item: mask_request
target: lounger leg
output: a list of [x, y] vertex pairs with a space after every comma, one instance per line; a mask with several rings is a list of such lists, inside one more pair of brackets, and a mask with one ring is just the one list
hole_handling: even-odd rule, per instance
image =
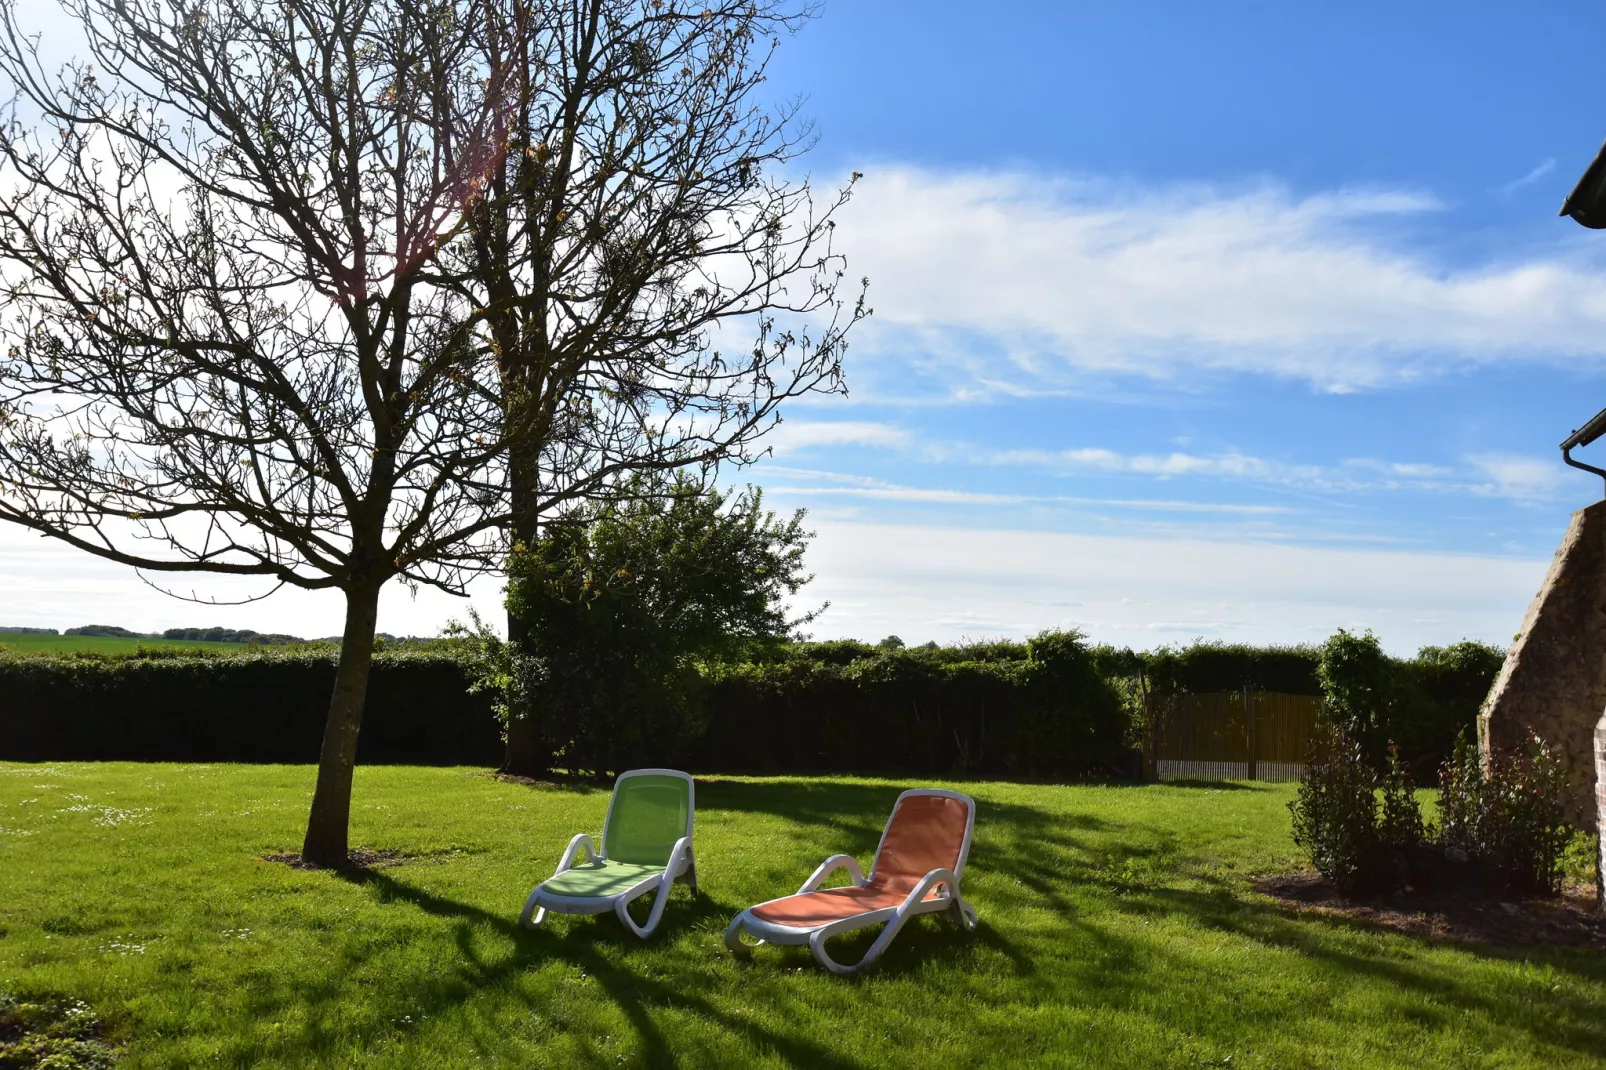
[[875, 963], [881, 956], [904, 925], [908, 916], [900, 913], [887, 920], [882, 932], [857, 964], [845, 965], [834, 960], [826, 950], [826, 942], [830, 937], [849, 930], [832, 925], [825, 926], [815, 931], [809, 938], [810, 949], [817, 961], [829, 971], [839, 975], [851, 975]]
[[536, 909], [538, 891], [532, 891], [523, 907], [519, 919], [519, 923], [523, 928], [532, 929], [540, 925], [546, 912], [544, 907]]
[[748, 944], [741, 939], [741, 935], [748, 912], [744, 911], [736, 916], [727, 928], [724, 935], [725, 946], [734, 954], [745, 957], [749, 956], [754, 947], [763, 945], [765, 941], [759, 940], [753, 944]]
[[963, 899], [956, 896], [950, 909], [953, 920], [964, 930], [971, 931], [975, 929], [978, 923], [977, 913], [972, 905]]
[[[624, 924], [639, 937], [644, 939], [652, 934], [658, 925], [666, 907], [672, 884], [666, 876], [658, 879], [657, 883], [644, 888], [629, 900], [622, 898], [615, 901], [615, 913]], [[628, 903], [650, 891], [656, 892], [654, 902], [650, 911], [649, 918], [644, 926], [638, 926], [628, 912]]]

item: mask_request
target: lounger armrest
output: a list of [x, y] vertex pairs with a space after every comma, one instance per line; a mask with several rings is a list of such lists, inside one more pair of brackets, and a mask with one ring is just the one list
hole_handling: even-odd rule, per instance
[[687, 835], [677, 840], [672, 849], [666, 863], [665, 870], [665, 882], [671, 882], [680, 874], [693, 859], [692, 839]]
[[580, 833], [573, 838], [567, 848], [560, 862], [556, 873], [562, 873], [573, 867], [577, 851], [584, 850], [586, 857], [584, 861], [588, 863], [597, 861], [599, 857], [592, 840], [586, 833]]
[[927, 873], [910, 892], [899, 910], [904, 913], [924, 900], [934, 887], [941, 885], [946, 886], [947, 898], [954, 899], [960, 896], [959, 879], [953, 871], [947, 868], [937, 868]]
[[830, 857], [817, 868], [804, 883], [797, 894], [803, 894], [817, 890], [827, 877], [839, 869], [847, 869], [856, 887], [867, 883], [859, 864], [853, 857], [843, 854], [838, 854]]

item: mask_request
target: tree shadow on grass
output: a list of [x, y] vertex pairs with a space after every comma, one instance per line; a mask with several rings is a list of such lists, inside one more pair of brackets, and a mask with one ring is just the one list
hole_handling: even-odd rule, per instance
[[[1176, 939], [1174, 925], [1134, 926], [1128, 918], [1169, 919], [1322, 965], [1320, 977], [1372, 984], [1407, 1001], [1400, 1013], [1423, 1025], [1480, 1032], [1499, 1045], [1509, 1033], [1590, 1056], [1606, 1049], [1606, 1023], [1596, 993], [1573, 991], [1529, 998], [1507, 991], [1503, 982], [1411, 954], [1411, 946], [1446, 946], [1445, 941], [1388, 933], [1382, 942], [1347, 939], [1345, 933], [1378, 931], [1363, 921], [1305, 914], [1251, 894], [1242, 878], [1224, 876], [1196, 862], [1191, 845], [1168, 826], [985, 801], [965, 886], [971, 899], [971, 874], [984, 875], [999, 894], [1019, 895], [1016, 906], [1046, 907], [1059, 921], [1034, 935], [1012, 932], [1008, 910], [979, 901], [983, 924], [969, 935], [936, 917], [919, 919], [904, 930], [875, 969], [840, 983], [857, 987], [876, 978], [908, 978], [935, 965], [961, 975], [980, 950], [1001, 953], [1027, 985], [1020, 1000], [1109, 1007], [1127, 1015], [1139, 1006], [1161, 1031], [1196, 1030], [1195, 1007], [1153, 1000], [1154, 992], [1201, 973], [1197, 941]], [[662, 1016], [681, 1012], [704, 1019], [726, 1034], [795, 1066], [850, 1068], [866, 1065], [832, 1043], [802, 1004], [771, 993], [762, 1017], [726, 1009], [698, 980], [735, 969], [738, 983], [751, 971], [813, 966], [805, 948], [765, 949], [744, 965], [711, 954], [706, 968], [694, 961], [744, 903], [674, 893], [656, 940], [676, 931], [698, 936], [660, 946], [658, 962], [628, 952], [645, 946], [610, 918], [575, 918], [529, 933], [511, 918], [407, 884], [382, 871], [343, 875], [370, 888], [382, 901], [402, 903], [456, 923], [455, 940], [465, 965], [448, 975], [420, 977], [417, 992], [424, 1015], [470, 1003], [492, 988], [526, 1000], [518, 984], [520, 976], [558, 962], [583, 973], [629, 1021], [647, 1066], [674, 1066], [684, 1057]], [[702, 809], [784, 816], [867, 861], [901, 784], [710, 781], [697, 786]], [[1521, 951], [1455, 943], [1447, 945], [1478, 959], [1552, 968], [1595, 987], [1606, 981], [1606, 961], [1589, 953], [1544, 949]], [[1230, 976], [1198, 993], [1201, 1000], [1271, 999], [1250, 985], [1238, 992]], [[855, 961], [880, 930], [867, 929], [839, 940], [842, 961]], [[1305, 1015], [1278, 1002], [1261, 1013], [1285, 1017], [1289, 1041], [1299, 1044]], [[594, 1046], [578, 1060], [602, 1065], [612, 1057]], [[1243, 1035], [1227, 1025], [1220, 1036], [1233, 1043]], [[962, 984], [943, 996], [964, 999]]]
[[[377, 870], [343, 874], [343, 878], [373, 888], [383, 902], [405, 902], [433, 916], [458, 920], [456, 940], [460, 953], [474, 965], [474, 983], [468, 987], [433, 985], [422, 1001], [431, 1013], [468, 1000], [487, 985], [504, 985], [526, 971], [557, 961], [571, 965], [599, 984], [612, 1002], [622, 1011], [639, 1037], [646, 1066], [669, 1067], [678, 1065], [679, 1057], [653, 1017], [656, 1009], [688, 1011], [713, 1022], [761, 1050], [773, 1051], [792, 1066], [855, 1070], [865, 1065], [822, 1043], [801, 1035], [792, 1035], [729, 1013], [685, 986], [647, 976], [615, 963], [608, 954], [641, 945], [637, 938], [615, 924], [587, 924], [573, 918], [564, 932], [549, 929], [525, 930], [508, 917], [404, 884]], [[691, 930], [735, 914], [734, 908], [702, 894], [689, 900], [677, 894], [666, 907], [662, 925]], [[475, 948], [471, 929], [483, 925], [512, 943], [514, 954], [500, 961], [489, 961]], [[595, 1053], [596, 1062], [613, 1061]]]

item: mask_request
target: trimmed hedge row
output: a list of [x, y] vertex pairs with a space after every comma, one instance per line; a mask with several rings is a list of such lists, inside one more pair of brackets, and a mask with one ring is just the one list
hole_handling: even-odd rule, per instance
[[[216, 654], [159, 651], [128, 655], [0, 656], [0, 758], [15, 760], [138, 760], [308, 763], [318, 759], [337, 658], [327, 649]], [[367, 764], [401, 763], [497, 765], [503, 756], [500, 734], [486, 695], [469, 695], [461, 662], [445, 653], [380, 652], [375, 659], [357, 757]]]
[[[1150, 690], [1225, 691], [1247, 686], [1310, 694], [1319, 650], [1202, 645], [1143, 654], [1085, 645], [1073, 635], [1050, 633], [1031, 641], [889, 651], [850, 641], [790, 645], [760, 662], [709, 667], [693, 701], [694, 736], [654, 741], [656, 762], [678, 762], [697, 771], [1071, 777], [1095, 770], [1123, 770], [1138, 711], [1132, 674], [1145, 672]], [[332, 646], [226, 652], [153, 650], [130, 655], [0, 655], [0, 759], [313, 762], [318, 754], [336, 662]], [[377, 655], [358, 752], [361, 763], [500, 765], [504, 751], [490, 693], [470, 694], [461, 650], [448, 642], [382, 651]], [[1442, 761], [1458, 732], [1470, 724], [1500, 662], [1500, 650], [1462, 642], [1392, 663], [1381, 724], [1411, 764], [1428, 773]]]
[[951, 661], [936, 652], [904, 651], [845, 659], [804, 657], [716, 668], [701, 697], [707, 727], [685, 757], [693, 768], [729, 771], [808, 773], [858, 772], [900, 775], [983, 775], [1065, 777], [1123, 768], [1129, 719], [1115, 690], [1096, 670], [1089, 650], [1071, 635], [1049, 634], [1031, 642], [1025, 659]]

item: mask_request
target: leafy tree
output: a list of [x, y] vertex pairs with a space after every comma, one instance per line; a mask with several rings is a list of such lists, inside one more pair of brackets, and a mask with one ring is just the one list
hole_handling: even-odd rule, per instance
[[727, 495], [683, 479], [669, 482], [639, 479], [617, 500], [574, 510], [551, 522], [533, 543], [516, 548], [509, 561], [509, 612], [523, 624], [523, 635], [503, 663], [505, 706], [513, 725], [525, 719], [552, 766], [606, 772], [644, 761], [663, 762], [697, 727], [698, 662], [741, 655], [791, 637], [814, 614], [789, 619], [784, 602], [808, 581], [802, 559], [810, 535], [802, 526], [802, 510], [784, 520], [764, 510], [758, 489]]

